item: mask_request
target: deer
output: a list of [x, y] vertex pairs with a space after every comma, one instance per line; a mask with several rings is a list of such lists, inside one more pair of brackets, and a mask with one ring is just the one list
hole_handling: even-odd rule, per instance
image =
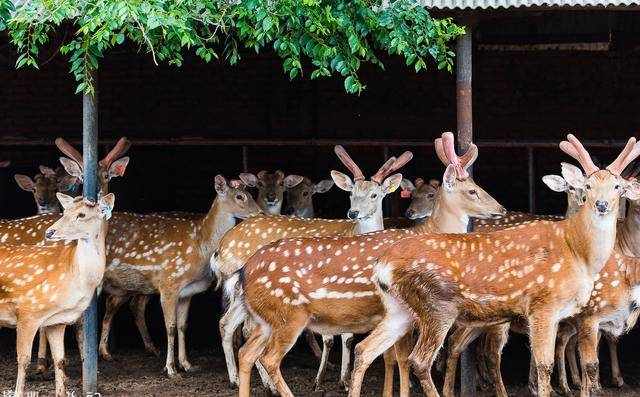
[[263, 170], [256, 175], [249, 173], [241, 173], [240, 178], [248, 187], [257, 188], [258, 190], [256, 201], [260, 207], [266, 214], [277, 215], [281, 213], [285, 191], [293, 188], [303, 181], [303, 177], [298, 175], [289, 175], [285, 177], [284, 171], [276, 170], [273, 174]]
[[301, 218], [305, 218], [309, 219], [315, 217], [315, 212], [313, 202], [313, 196], [316, 194], [320, 194], [328, 192], [334, 184], [333, 180], [329, 179], [324, 179], [314, 184], [308, 177], [303, 177], [303, 179], [296, 185], [286, 190], [287, 205], [286, 214]]
[[[218, 250], [211, 259], [211, 269], [225, 279], [244, 266], [245, 262], [257, 251], [265, 245], [286, 237], [313, 237], [339, 235], [354, 235], [383, 229], [382, 201], [384, 197], [398, 188], [402, 178], [401, 174], [391, 174], [410, 161], [413, 155], [407, 151], [397, 158], [391, 156], [368, 181], [359, 167], [342, 146], [336, 145], [333, 150], [345, 167], [351, 171], [354, 179], [336, 170], [331, 171], [332, 179], [340, 189], [350, 192], [350, 208], [347, 214], [348, 220], [311, 219], [295, 218], [282, 216], [266, 215], [251, 218], [235, 227], [225, 235]], [[220, 320], [220, 328], [230, 384], [238, 386], [237, 370], [233, 347], [233, 336], [236, 329], [242, 322], [236, 321], [235, 313], [236, 309], [231, 303]], [[352, 335], [342, 335], [341, 383], [346, 382], [350, 357], [350, 343]], [[317, 378], [322, 378], [323, 368], [327, 363], [326, 358], [333, 342], [333, 337], [323, 338], [324, 346]], [[274, 390], [265, 372], [261, 371], [263, 382]], [[307, 338], [313, 349], [315, 340], [311, 334], [307, 333]], [[239, 175], [248, 186], [253, 182], [247, 179], [246, 174]]]
[[107, 222], [114, 206], [115, 198], [113, 194], [102, 195], [97, 202], [81, 197], [75, 198], [59, 193], [57, 195], [64, 210], [63, 215], [45, 230], [45, 237], [50, 241], [73, 240], [75, 244], [60, 244], [44, 246], [32, 246], [4, 244], [0, 246], [0, 326], [16, 328], [17, 372], [17, 378], [14, 396], [24, 396], [26, 371], [30, 361], [33, 340], [37, 331], [42, 328], [51, 346], [55, 372], [55, 395], [59, 397], [66, 396], [64, 364], [65, 357], [64, 344], [64, 334], [66, 326], [77, 321], [89, 304], [96, 288], [101, 282], [105, 267], [105, 238], [107, 231]]
[[[477, 158], [477, 147], [473, 144], [463, 156], [458, 157], [453, 148], [453, 134], [446, 133], [435, 141], [436, 152], [447, 168], [443, 176], [444, 182], [435, 199], [433, 214], [426, 222], [411, 229], [386, 230], [359, 235], [310, 238], [287, 238], [263, 247], [239, 270], [225, 282], [225, 294], [233, 296], [232, 302], [241, 302], [236, 314], [238, 322], [249, 315], [256, 325], [239, 353], [239, 396], [250, 396], [250, 374], [254, 364], [262, 364], [281, 396], [293, 396], [280, 372], [280, 363], [299, 335], [306, 328], [327, 335], [349, 333], [365, 333], [374, 328], [385, 312], [371, 280], [373, 267], [377, 257], [395, 242], [414, 235], [436, 232], [465, 233], [469, 216], [480, 218], [505, 215], [504, 208], [470, 178], [457, 178], [453, 164], [462, 164], [468, 168]], [[401, 395], [407, 397], [409, 389], [406, 355], [407, 342], [397, 346], [395, 352], [400, 371]], [[393, 351], [389, 350], [385, 355], [385, 384], [383, 396], [391, 396], [393, 388]]]
[[435, 198], [441, 183], [438, 180], [432, 179], [427, 183], [421, 178], [415, 178], [415, 184], [408, 179], [403, 178], [401, 182], [402, 190], [410, 193], [411, 201], [405, 213], [407, 219], [418, 221], [419, 220], [423, 220], [431, 215], [433, 211], [435, 203]]
[[438, 395], [430, 373], [435, 354], [439, 351], [447, 334], [454, 324], [459, 324], [452, 336], [454, 343], [471, 335], [479, 328], [524, 318], [528, 325], [530, 342], [537, 369], [538, 396], [550, 396], [550, 376], [553, 364], [555, 342], [558, 324], [562, 320], [578, 313], [587, 304], [598, 275], [613, 251], [616, 235], [616, 221], [620, 197], [640, 199], [640, 185], [628, 182], [620, 176], [624, 168], [640, 154], [640, 145], [632, 137], [617, 158], [604, 169], [596, 167], [587, 151], [575, 136], [568, 134], [567, 140], [560, 143], [561, 150], [578, 161], [586, 175], [562, 172], [568, 184], [586, 190], [586, 202], [577, 213], [563, 221], [535, 221], [501, 231], [460, 235], [434, 235], [405, 238], [386, 251], [375, 265], [374, 281], [385, 308], [385, 317], [371, 333], [356, 348], [356, 365], [352, 373], [350, 396], [359, 396], [365, 370], [373, 359], [390, 347], [415, 326], [419, 332], [418, 342], [408, 358], [426, 395]]
[[39, 173], [32, 178], [26, 175], [20, 174], [15, 174], [14, 178], [19, 187], [23, 190], [32, 193], [35, 201], [37, 214], [57, 214], [62, 212], [55, 194], [58, 192], [68, 193], [72, 195], [76, 194], [81, 182], [75, 177], [68, 174], [63, 168], [59, 167], [55, 170], [51, 168], [41, 165], [39, 168]]

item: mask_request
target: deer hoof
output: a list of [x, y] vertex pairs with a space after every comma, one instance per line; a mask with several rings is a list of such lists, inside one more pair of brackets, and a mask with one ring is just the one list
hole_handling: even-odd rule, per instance
[[110, 353], [106, 352], [107, 353], [102, 353], [100, 354], [101, 358], [105, 361], [109, 361], [110, 362], [114, 360], [113, 356]]
[[158, 348], [153, 345], [149, 345], [151, 346], [145, 346], [145, 348], [146, 352], [156, 357], [160, 357], [161, 353], [161, 352]]
[[165, 371], [167, 375], [170, 379], [178, 379], [182, 378], [182, 375], [176, 371], [176, 369], [172, 367], [165, 367]]
[[186, 373], [195, 373], [200, 371], [201, 369], [201, 367], [196, 365], [187, 364], [185, 365], [181, 365], [183, 369]]
[[613, 379], [613, 386], [617, 388], [623, 388], [625, 385], [625, 383], [622, 377], [617, 377]]

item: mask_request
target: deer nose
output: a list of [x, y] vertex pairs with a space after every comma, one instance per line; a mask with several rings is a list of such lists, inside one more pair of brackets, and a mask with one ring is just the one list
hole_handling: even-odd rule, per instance
[[267, 200], [270, 202], [272, 202], [276, 201], [276, 195], [274, 194], [268, 194], [267, 196]]
[[405, 213], [405, 216], [410, 219], [412, 219], [414, 217], [415, 213], [416, 212], [412, 209], [407, 209]]
[[602, 213], [606, 212], [608, 208], [608, 202], [606, 201], [600, 200], [596, 200], [595, 205], [597, 210]]
[[359, 211], [355, 210], [349, 210], [347, 216], [350, 219], [356, 219], [358, 217]]
[[46, 231], [45, 235], [46, 239], [47, 237], [48, 239], [53, 237], [55, 233], [55, 229], [50, 229]]

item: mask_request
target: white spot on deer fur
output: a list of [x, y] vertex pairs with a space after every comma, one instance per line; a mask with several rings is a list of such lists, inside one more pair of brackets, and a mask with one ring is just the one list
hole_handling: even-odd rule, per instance
[[560, 262], [557, 262], [553, 264], [551, 268], [551, 271], [555, 273], [556, 272], [558, 272], [560, 270], [561, 266]]
[[603, 286], [604, 285], [600, 282], [596, 283], [594, 287], [596, 290], [600, 290]]
[[313, 250], [314, 249], [310, 246], [308, 246], [305, 248], [305, 252], [310, 255], [311, 253], [312, 255]]
[[544, 282], [544, 276], [540, 275], [538, 277], [537, 275], [536, 281], [539, 285], [540, 284]]
[[613, 287], [617, 287], [619, 284], [619, 280], [615, 280], [611, 282], [611, 286]]
[[279, 280], [280, 283], [284, 283], [286, 284], [290, 283], [291, 279], [290, 277], [281, 277]]
[[276, 268], [276, 263], [272, 261], [269, 265], [268, 270], [270, 271], [274, 271]]

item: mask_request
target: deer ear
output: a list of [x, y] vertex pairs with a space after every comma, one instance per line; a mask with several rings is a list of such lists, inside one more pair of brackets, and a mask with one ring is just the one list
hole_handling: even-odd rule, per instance
[[70, 175], [66, 175], [58, 179], [57, 188], [58, 191], [63, 192], [74, 190], [75, 186], [79, 184], [79, 180], [75, 177]]
[[635, 201], [639, 199], [640, 199], [640, 183], [634, 180], [626, 183], [625, 190], [622, 196], [627, 198], [630, 200]]
[[584, 189], [585, 187], [586, 180], [582, 172], [579, 168], [567, 163], [561, 163], [561, 173], [563, 177], [567, 184], [577, 189]]
[[16, 174], [15, 173], [14, 178], [20, 188], [26, 191], [33, 192], [35, 189], [35, 184], [33, 180], [29, 177], [25, 175], [20, 174]]
[[69, 208], [73, 204], [74, 200], [74, 198], [65, 194], [57, 192], [56, 195], [60, 203], [65, 210]]
[[341, 189], [347, 191], [352, 191], [354, 187], [354, 185], [351, 179], [346, 175], [338, 171], [334, 170], [331, 171], [331, 176], [337, 186]]
[[416, 188], [416, 187], [409, 179], [403, 178], [401, 181], [400, 185], [402, 189], [408, 191], [412, 192], [417, 189]]
[[215, 178], [214, 186], [217, 193], [217, 194], [221, 195], [225, 195], [228, 191], [228, 185], [226, 179], [221, 175], [216, 175]]
[[105, 217], [106, 221], [111, 218], [115, 202], [115, 196], [113, 193], [109, 193], [109, 194], [101, 196], [98, 203], [101, 212]]
[[284, 172], [280, 170], [276, 170], [274, 173], [274, 174], [276, 177], [278, 182], [282, 182], [285, 178], [285, 176]]
[[127, 155], [127, 157], [123, 157], [115, 161], [110, 165], [108, 173], [109, 179], [113, 178], [114, 177], [122, 177], [124, 174], [127, 166], [129, 162], [130, 159]]
[[289, 189], [294, 187], [301, 183], [303, 179], [303, 177], [298, 175], [290, 175], [285, 178], [284, 179], [283, 181], [285, 188]]
[[40, 173], [44, 175], [49, 177], [54, 176], [56, 176], [56, 171], [55, 171], [51, 168], [46, 166], [40, 165], [39, 167]]
[[388, 194], [394, 192], [399, 187], [400, 187], [402, 179], [402, 174], [398, 173], [393, 175], [392, 175], [385, 179], [382, 185], [382, 189], [385, 194]]
[[455, 184], [456, 178], [456, 169], [454, 165], [450, 164], [447, 167], [443, 176], [443, 181], [442, 185], [446, 190], [451, 191], [453, 188]]
[[60, 157], [60, 162], [68, 174], [73, 176], [77, 178], [81, 181], [83, 181], [83, 172], [81, 166], [75, 161], [66, 157]]
[[332, 180], [327, 179], [319, 182], [314, 185], [314, 193], [325, 193], [330, 190], [333, 185], [334, 185], [334, 181]]
[[568, 190], [569, 186], [563, 177], [556, 175], [546, 175], [542, 177], [543, 182], [552, 190], [556, 192], [564, 192]]
[[240, 179], [246, 186], [251, 187], [256, 187], [257, 185], [257, 176], [251, 173], [242, 173], [238, 175]]

